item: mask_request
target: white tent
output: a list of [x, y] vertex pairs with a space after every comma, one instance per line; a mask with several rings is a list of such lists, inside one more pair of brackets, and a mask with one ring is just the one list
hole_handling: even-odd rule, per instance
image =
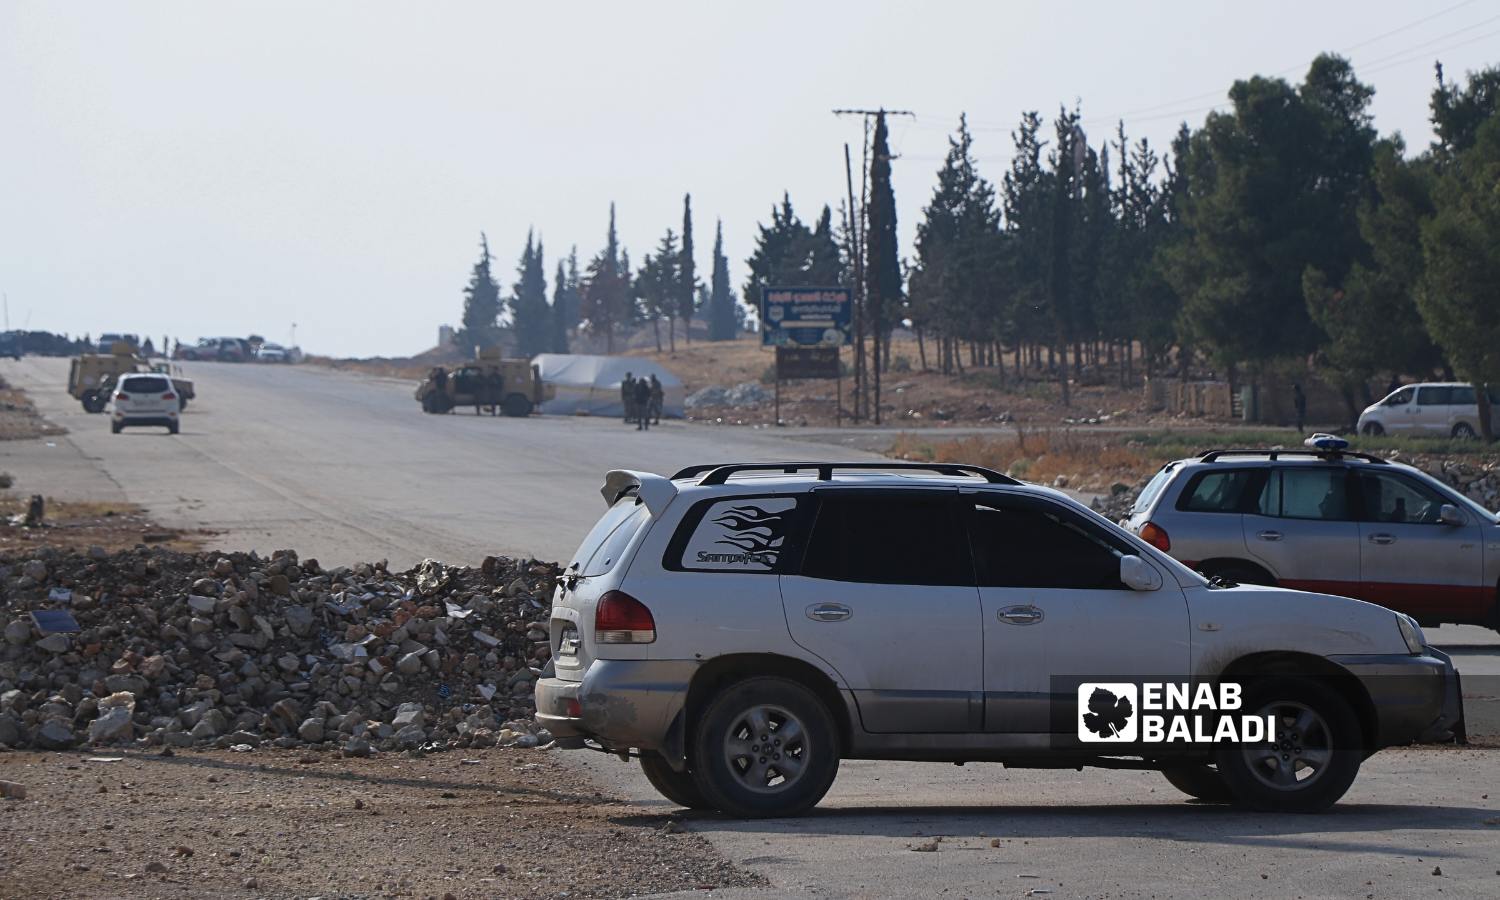
[[566, 354], [540, 354], [531, 361], [539, 368], [543, 381], [556, 387], [556, 397], [541, 404], [541, 413], [567, 415], [583, 414], [618, 417], [624, 415], [620, 387], [626, 373], [632, 373], [637, 379], [655, 374], [663, 388], [663, 417], [681, 418], [684, 413], [685, 390], [680, 380], [664, 367], [643, 358]]

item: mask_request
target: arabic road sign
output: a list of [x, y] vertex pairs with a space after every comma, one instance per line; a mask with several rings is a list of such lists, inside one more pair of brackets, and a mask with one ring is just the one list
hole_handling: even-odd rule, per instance
[[844, 346], [850, 344], [853, 305], [850, 289], [839, 287], [766, 287], [762, 292], [760, 313], [763, 346]]
[[839, 348], [835, 346], [802, 347], [798, 346], [776, 346], [776, 361], [778, 380], [838, 378], [840, 372]]

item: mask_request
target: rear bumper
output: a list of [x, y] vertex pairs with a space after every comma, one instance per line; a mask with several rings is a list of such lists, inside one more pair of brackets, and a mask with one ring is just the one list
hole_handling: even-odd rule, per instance
[[584, 739], [591, 739], [610, 749], [636, 749], [660, 750], [664, 745], [672, 722], [685, 703], [689, 685], [699, 663], [692, 660], [595, 660], [587, 669], [581, 682], [549, 677], [540, 679], [535, 687], [536, 719], [564, 746], [580, 746]]
[[157, 414], [145, 415], [137, 415], [114, 413], [114, 420], [123, 427], [138, 426], [156, 426], [169, 427], [176, 424], [178, 420], [176, 415]]
[[1396, 655], [1333, 657], [1332, 661], [1342, 666], [1359, 679], [1370, 697], [1377, 723], [1376, 748], [1414, 743], [1466, 743], [1466, 737], [1460, 677], [1447, 654], [1427, 646], [1421, 656]]

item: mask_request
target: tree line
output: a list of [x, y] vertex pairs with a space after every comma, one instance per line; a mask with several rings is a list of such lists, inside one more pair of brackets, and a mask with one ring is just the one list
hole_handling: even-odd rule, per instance
[[743, 311], [729, 284], [728, 261], [724, 256], [722, 223], [717, 223], [709, 283], [698, 278], [695, 260], [691, 195], [685, 195], [680, 233], [668, 227], [653, 252], [645, 255], [639, 268], [633, 268], [629, 253], [617, 238], [614, 203], [610, 205], [605, 246], [581, 268], [576, 246], [556, 264], [549, 301], [543, 242], [530, 231], [516, 269], [516, 280], [506, 293], [495, 278], [487, 237], [481, 234], [481, 249], [464, 292], [462, 325], [454, 340], [461, 347], [493, 347], [509, 336], [517, 354], [528, 357], [544, 352], [567, 353], [574, 338], [593, 335], [602, 341], [606, 352], [613, 353], [618, 339], [648, 324], [654, 329], [658, 351], [662, 349], [662, 324], [666, 324], [667, 348], [675, 350], [679, 321], [685, 341], [690, 339], [690, 327], [695, 316], [706, 319], [709, 340], [731, 340], [745, 324]]
[[[1399, 135], [1378, 136], [1368, 109], [1373, 92], [1338, 55], [1315, 58], [1300, 84], [1259, 76], [1233, 84], [1228, 110], [1211, 113], [1197, 131], [1183, 125], [1165, 152], [1128, 136], [1122, 123], [1108, 141], [1089, 143], [1078, 107], [1062, 108], [1047, 130], [1039, 113], [1027, 112], [1011, 136], [1015, 153], [998, 186], [977, 173], [968, 126], [961, 118], [918, 230], [902, 314], [935, 351], [934, 365], [946, 373], [984, 364], [1023, 375], [1028, 365], [1057, 373], [1066, 402], [1070, 373], [1095, 364], [1117, 365], [1121, 382], [1174, 369], [1185, 378], [1191, 361], [1199, 357], [1226, 372], [1232, 386], [1242, 377], [1256, 379], [1278, 364], [1313, 365], [1342, 390], [1351, 416], [1371, 400], [1370, 381], [1392, 375], [1442, 374], [1482, 385], [1500, 380], [1500, 146], [1500, 69], [1486, 69], [1456, 84], [1439, 67], [1430, 105], [1436, 140], [1420, 154], [1409, 157]], [[1488, 404], [1481, 398], [1481, 424], [1491, 438]]]

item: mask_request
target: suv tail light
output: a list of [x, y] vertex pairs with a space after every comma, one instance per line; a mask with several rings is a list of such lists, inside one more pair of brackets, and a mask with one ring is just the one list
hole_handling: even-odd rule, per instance
[[641, 644], [654, 642], [656, 634], [653, 616], [648, 608], [637, 599], [622, 591], [612, 590], [605, 593], [598, 602], [595, 614], [595, 638], [599, 643], [618, 644]]
[[169, 400], [176, 399], [176, 395], [172, 392], [168, 392], [161, 395], [161, 399]]
[[123, 392], [119, 392], [114, 395], [114, 400], [126, 400], [130, 399], [128, 394]]
[[1145, 541], [1163, 552], [1171, 552], [1171, 541], [1166, 531], [1154, 522], [1148, 522], [1140, 529], [1139, 536]]

